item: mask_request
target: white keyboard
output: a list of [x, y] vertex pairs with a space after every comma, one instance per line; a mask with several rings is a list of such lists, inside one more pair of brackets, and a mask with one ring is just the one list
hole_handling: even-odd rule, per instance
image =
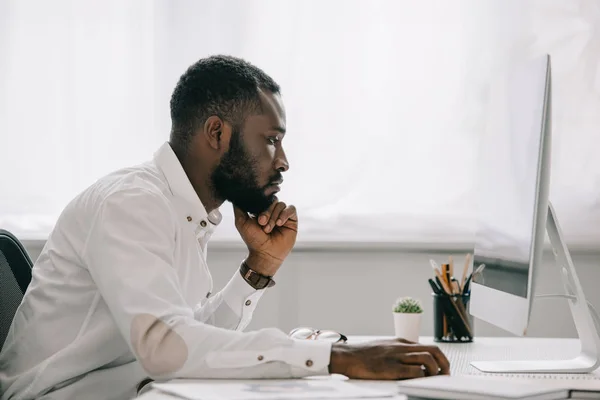
[[588, 374], [496, 374], [484, 373], [470, 365], [470, 361], [484, 361], [533, 360], [571, 359], [579, 354], [579, 344], [577, 340], [565, 340], [564, 346], [556, 346], [556, 342], [551, 339], [523, 338], [504, 338], [500, 339], [476, 338], [473, 343], [434, 343], [441, 349], [451, 362], [451, 371], [453, 375], [507, 376], [514, 377], [521, 377], [531, 379], [558, 379], [581, 380], [595, 380], [600, 381], [600, 371]]

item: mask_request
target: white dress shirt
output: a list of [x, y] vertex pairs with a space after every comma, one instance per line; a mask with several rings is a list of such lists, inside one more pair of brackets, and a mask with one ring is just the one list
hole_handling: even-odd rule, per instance
[[206, 261], [207, 242], [215, 228], [170, 146], [165, 142], [150, 162], [115, 172], [99, 180], [69, 203], [61, 215], [33, 269], [32, 281], [16, 314], [0, 356], [0, 391], [3, 399], [126, 399], [135, 397], [137, 385], [147, 377], [156, 380], [175, 378], [290, 378], [328, 373], [331, 346], [328, 342], [294, 340], [278, 329], [268, 328], [252, 332], [241, 332], [249, 323], [254, 309], [264, 290], [256, 291], [244, 281], [237, 269], [222, 291], [206, 297], [214, 290]]

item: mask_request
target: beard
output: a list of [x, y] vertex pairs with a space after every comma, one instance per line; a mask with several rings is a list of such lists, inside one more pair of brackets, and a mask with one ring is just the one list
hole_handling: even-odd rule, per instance
[[233, 131], [229, 149], [222, 158], [211, 174], [211, 182], [217, 198], [223, 199], [229, 201], [235, 206], [248, 213], [255, 215], [255, 216], [267, 210], [275, 199], [275, 195], [266, 195], [265, 192], [270, 183], [281, 178], [281, 174], [277, 174], [269, 180], [268, 184], [262, 187], [258, 184], [258, 162], [247, 151], [241, 139], [241, 132], [237, 129]]

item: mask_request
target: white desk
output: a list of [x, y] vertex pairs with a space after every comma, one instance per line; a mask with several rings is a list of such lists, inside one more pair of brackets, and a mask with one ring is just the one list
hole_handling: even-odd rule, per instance
[[[478, 337], [474, 342], [462, 344], [456, 343], [434, 343], [432, 338], [421, 338], [420, 342], [424, 344], [436, 344], [446, 355], [450, 359], [452, 375], [487, 375], [470, 366], [470, 361], [481, 360], [507, 360], [572, 358], [579, 354], [579, 344], [577, 339], [548, 339], [526, 338], [488, 338]], [[579, 375], [564, 374], [542, 375], [535, 375], [501, 374], [509, 379], [547, 379], [550, 384], [567, 380], [574, 383], [576, 378], [578, 387], [600, 390], [600, 369], [591, 374]], [[145, 400], [172, 400], [177, 398], [155, 391], [151, 391], [138, 398]], [[352, 381], [355, 383], [380, 388], [395, 388], [395, 382], [373, 381]], [[349, 342], [359, 342], [383, 338], [381, 337], [349, 336]], [[340, 378], [334, 376], [326, 379], [333, 379]]]

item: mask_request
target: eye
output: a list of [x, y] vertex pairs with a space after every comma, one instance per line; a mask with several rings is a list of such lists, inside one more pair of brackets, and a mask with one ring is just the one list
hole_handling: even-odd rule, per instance
[[269, 137], [268, 139], [267, 137], [267, 140], [270, 144], [275, 145], [278, 141], [279, 143], [279, 139], [276, 137]]

